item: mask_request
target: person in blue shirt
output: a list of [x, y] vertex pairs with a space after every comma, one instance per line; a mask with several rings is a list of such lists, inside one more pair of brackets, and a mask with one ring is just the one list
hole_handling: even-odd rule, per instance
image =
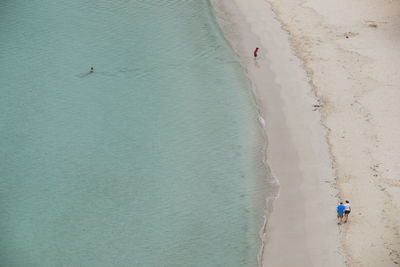
[[341, 224], [343, 219], [344, 209], [345, 211], [345, 205], [344, 207], [343, 202], [339, 202], [341, 203], [337, 206], [337, 214], [338, 220], [338, 224]]

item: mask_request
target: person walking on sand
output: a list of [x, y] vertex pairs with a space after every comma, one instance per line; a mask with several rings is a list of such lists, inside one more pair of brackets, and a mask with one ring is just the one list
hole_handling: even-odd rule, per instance
[[340, 225], [342, 223], [343, 217], [345, 206], [344, 207], [343, 202], [339, 202], [341, 203], [337, 206], [337, 210], [338, 224]]
[[346, 200], [344, 206], [345, 206], [344, 213], [344, 222], [345, 224], [348, 220], [348, 217], [351, 211], [351, 206], [348, 200]]
[[259, 48], [257, 46], [256, 49], [254, 51], [254, 59], [258, 58], [257, 57], [258, 52]]

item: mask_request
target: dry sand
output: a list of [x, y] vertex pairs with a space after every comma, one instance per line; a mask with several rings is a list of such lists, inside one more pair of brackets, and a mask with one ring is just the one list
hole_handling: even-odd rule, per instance
[[[264, 266], [376, 266], [398, 266], [400, 261], [400, 167], [398, 156], [400, 152], [400, 67], [400, 0], [331, 0], [327, 1], [307, 0], [214, 0], [220, 23], [247, 70], [249, 77], [254, 82], [254, 92], [260, 112], [265, 119], [268, 138], [267, 163], [280, 183], [280, 194], [273, 205], [273, 210], [266, 228], [264, 255], [262, 261]], [[339, 191], [339, 199], [349, 199], [353, 210], [348, 224], [339, 226], [335, 225], [336, 187]], [[251, 59], [254, 46], [261, 46], [260, 58], [255, 61]], [[287, 32], [291, 43], [289, 47]]]
[[342, 199], [349, 199], [353, 208], [349, 224], [344, 226], [343, 243], [347, 256], [348, 266], [398, 266], [400, 262], [400, 166], [398, 157], [400, 153], [400, 86], [400, 1], [380, 0], [337, 0], [333, 1], [301, 0], [270, 0], [279, 19], [289, 33], [295, 52], [303, 61], [315, 90], [317, 97], [321, 100], [324, 125], [330, 130], [328, 136], [337, 176], [337, 185]]

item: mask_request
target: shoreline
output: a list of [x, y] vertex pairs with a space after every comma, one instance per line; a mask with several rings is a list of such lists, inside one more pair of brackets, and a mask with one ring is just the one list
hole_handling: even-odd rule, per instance
[[[265, 133], [267, 138], [266, 165], [274, 178], [278, 180], [280, 185], [279, 194], [273, 202], [266, 203], [266, 224], [261, 231], [262, 246], [259, 257], [259, 266], [344, 266], [345, 257], [340, 244], [340, 231], [336, 224], [335, 210], [338, 193], [334, 187], [335, 177], [331, 164], [331, 158], [327, 141], [327, 130], [322, 126], [319, 108], [315, 108], [319, 103], [313, 95], [311, 86], [300, 61], [292, 52], [287, 33], [282, 29], [268, 3], [261, 0], [248, 3], [241, 1], [211, 0], [218, 21], [226, 37], [239, 57], [253, 86], [253, 92], [260, 115], [265, 121]], [[256, 45], [260, 48], [260, 57], [256, 61], [252, 57], [252, 52]]]

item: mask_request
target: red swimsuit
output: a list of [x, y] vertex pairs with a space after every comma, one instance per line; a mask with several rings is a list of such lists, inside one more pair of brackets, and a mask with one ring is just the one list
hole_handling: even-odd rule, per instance
[[254, 57], [257, 57], [258, 49], [257, 47], [254, 51]]

